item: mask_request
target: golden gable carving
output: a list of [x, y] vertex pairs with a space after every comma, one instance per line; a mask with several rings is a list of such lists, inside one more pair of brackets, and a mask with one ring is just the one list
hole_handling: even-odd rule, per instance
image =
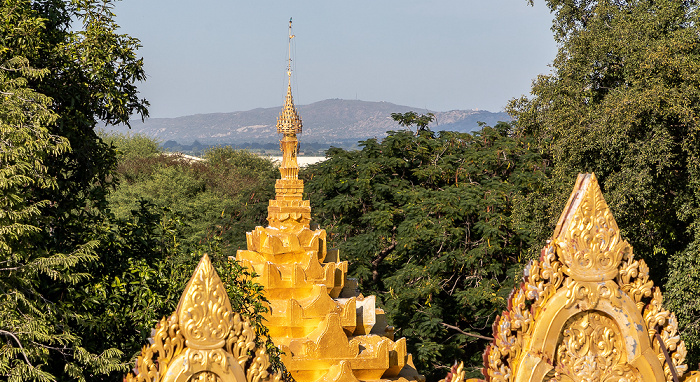
[[629, 364], [623, 347], [623, 338], [620, 329], [615, 321], [606, 315], [596, 311], [586, 311], [574, 315], [566, 324], [560, 340], [557, 345], [556, 362], [556, 374], [562, 377], [567, 376], [572, 380], [589, 381], [599, 381], [618, 380], [621, 376], [630, 382], [642, 380], [637, 369]]
[[[685, 346], [678, 336], [675, 315], [663, 308], [661, 292], [648, 277], [648, 268], [643, 260], [634, 259], [631, 246], [620, 238], [619, 230], [599, 188], [595, 174], [580, 175], [552, 238], [542, 251], [539, 261], [533, 261], [524, 269], [524, 282], [511, 294], [507, 311], [497, 318], [493, 326], [494, 339], [485, 352], [483, 373], [489, 381], [673, 381], [673, 370], [681, 377], [688, 368], [684, 363], [686, 352]], [[667, 362], [663, 347], [668, 351], [671, 365]]]
[[163, 318], [158, 325], [152, 338], [152, 345], [144, 347], [136, 363], [136, 375], [128, 374], [125, 382], [226, 382], [230, 381], [245, 382], [279, 381], [280, 375], [270, 375], [268, 369], [270, 365], [268, 356], [263, 348], [256, 347], [254, 330], [249, 321], [233, 311], [226, 290], [207, 255], [203, 255], [183, 293], [176, 311], [168, 318]]

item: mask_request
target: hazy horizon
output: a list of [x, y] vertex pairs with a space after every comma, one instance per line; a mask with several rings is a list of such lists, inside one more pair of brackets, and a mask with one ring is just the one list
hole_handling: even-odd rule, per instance
[[[359, 99], [327, 98], [329, 99], [314, 101], [306, 104], [302, 104], [295, 102], [297, 108], [311, 105], [316, 103], [335, 100], [346, 101], [354, 101], [372, 103], [386, 103], [402, 107], [409, 107], [418, 112], [426, 111], [435, 112], [465, 111], [469, 110], [482, 112], [499, 113], [504, 112], [503, 110], [495, 111], [477, 108], [463, 109], [438, 110], [430, 109], [426, 109], [419, 107], [415, 107], [412, 105], [402, 105], [387, 101], [371, 101]], [[244, 110], [237, 110], [217, 112], [205, 112], [169, 117], [149, 117], [149, 119], [169, 119], [182, 118], [200, 115], [219, 114], [226, 114], [246, 112], [253, 111], [259, 109], [271, 109], [282, 108], [282, 104], [281, 101], [279, 105], [260, 107]], [[135, 118], [130, 121], [140, 121], [140, 118]]]

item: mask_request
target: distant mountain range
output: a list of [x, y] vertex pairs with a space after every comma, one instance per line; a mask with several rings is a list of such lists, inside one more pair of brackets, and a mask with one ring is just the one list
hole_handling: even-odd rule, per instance
[[[223, 144], [262, 143], [270, 143], [279, 141], [275, 126], [281, 107], [259, 108], [247, 111], [190, 115], [176, 118], [151, 118], [143, 122], [139, 120], [131, 122], [132, 128], [121, 127], [109, 127], [106, 131], [141, 133], [158, 139], [164, 142], [175, 141], [181, 144], [191, 144], [195, 141], [208, 145]], [[303, 122], [303, 133], [300, 138], [302, 142], [326, 144], [349, 144], [374, 137], [381, 138], [386, 136], [386, 131], [402, 129], [391, 117], [391, 113], [404, 113], [412, 110], [418, 113], [426, 113], [430, 110], [398, 105], [386, 102], [371, 102], [355, 100], [330, 99], [298, 107], [299, 114]], [[499, 121], [510, 121], [510, 117], [504, 112], [495, 113], [479, 110], [453, 110], [445, 112], [433, 112], [437, 120], [429, 126], [434, 131], [442, 130], [468, 132], [478, 129], [478, 121], [492, 126]]]

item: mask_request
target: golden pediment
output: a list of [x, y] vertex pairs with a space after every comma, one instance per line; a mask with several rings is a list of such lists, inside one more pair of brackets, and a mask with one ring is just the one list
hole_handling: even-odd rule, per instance
[[608, 316], [597, 311], [585, 311], [572, 316], [566, 324], [556, 348], [556, 365], [553, 380], [572, 381], [617, 381], [622, 378], [630, 382], [642, 381], [639, 371], [627, 361], [627, 355], [624, 351], [622, 331], [614, 320]]
[[685, 346], [678, 335], [675, 315], [662, 307], [662, 294], [649, 278], [649, 270], [643, 260], [634, 258], [631, 246], [621, 238], [616, 222], [604, 199], [594, 174], [580, 175], [551, 239], [542, 251], [540, 259], [527, 265], [524, 271], [524, 281], [510, 296], [507, 310], [496, 319], [493, 328], [494, 339], [485, 352], [483, 374], [491, 381], [672, 381], [674, 372], [681, 377], [688, 368], [684, 363], [686, 352]]
[[268, 370], [270, 365], [268, 356], [263, 348], [256, 346], [254, 329], [249, 321], [233, 311], [225, 288], [208, 257], [204, 254], [183, 293], [176, 311], [168, 318], [163, 318], [158, 325], [151, 340], [153, 344], [144, 347], [136, 363], [136, 375], [128, 374], [125, 382], [248, 382], [279, 381], [280, 375], [270, 375]]

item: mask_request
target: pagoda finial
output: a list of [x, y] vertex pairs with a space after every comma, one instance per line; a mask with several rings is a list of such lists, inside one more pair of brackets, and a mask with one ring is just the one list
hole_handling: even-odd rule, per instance
[[298, 142], [297, 137], [302, 131], [302, 122], [295, 107], [292, 96], [291, 77], [292, 70], [291, 47], [292, 39], [296, 36], [292, 35], [292, 21], [290, 17], [289, 26], [289, 40], [287, 72], [288, 76], [288, 86], [285, 101], [277, 121], [277, 132], [283, 134], [280, 144], [280, 148], [282, 152], [282, 162], [280, 166], [281, 178], [276, 183], [276, 200], [271, 200], [268, 209], [268, 221], [271, 227], [286, 229], [297, 229], [301, 227], [308, 227], [310, 219], [310, 209], [308, 201], [302, 201], [303, 189], [303, 180], [298, 178], [299, 168], [297, 160]]
[[285, 135], [283, 136], [301, 134], [302, 130], [302, 122], [298, 114], [293, 101], [291, 82], [292, 67], [291, 48], [292, 39], [296, 36], [292, 32], [292, 19], [290, 18], [289, 23], [288, 46], [288, 63], [287, 67], [288, 81], [288, 86], [284, 104], [277, 121], [277, 132]]
[[277, 128], [277, 132], [288, 136], [288, 135], [295, 136], [302, 133], [302, 121], [298, 114], [293, 101], [291, 85], [291, 76], [288, 85], [287, 93], [285, 98], [285, 102], [278, 118], [276, 126]]

